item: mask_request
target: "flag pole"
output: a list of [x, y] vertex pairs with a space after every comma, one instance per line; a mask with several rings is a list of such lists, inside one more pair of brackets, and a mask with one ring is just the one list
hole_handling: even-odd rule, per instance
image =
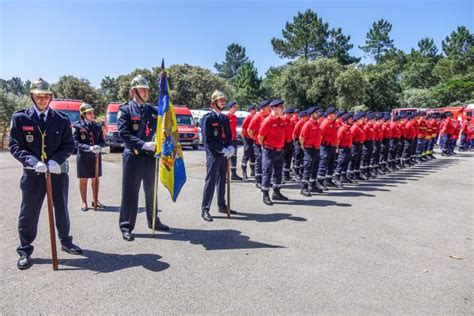
[[[153, 215], [152, 222], [152, 237], [156, 236], [155, 235], [155, 229], [156, 219], [158, 207], [157, 192], [158, 188], [159, 168], [159, 163], [160, 157], [155, 155], [155, 172], [153, 194], [153, 212], [152, 217]], [[159, 99], [161, 94], [164, 90], [164, 80], [161, 80], [160, 83], [160, 89], [158, 97]], [[164, 63], [164, 59], [163, 57], [161, 67], [160, 80], [163, 74], [165, 68]], [[157, 130], [155, 133], [155, 139], [156, 137], [156, 133], [161, 133], [162, 131]], [[161, 100], [158, 100], [158, 105], [160, 101]], [[155, 151], [157, 150], [156, 148]]]

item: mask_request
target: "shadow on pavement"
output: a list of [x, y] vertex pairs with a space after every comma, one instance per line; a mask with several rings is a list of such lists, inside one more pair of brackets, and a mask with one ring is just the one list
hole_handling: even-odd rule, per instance
[[220, 230], [180, 229], [182, 228], [172, 228], [168, 233], [156, 233], [154, 238], [151, 233], [149, 234], [135, 234], [135, 238], [148, 238], [160, 240], [181, 241], [187, 241], [195, 245], [202, 245], [207, 250], [219, 250], [242, 249], [276, 248], [285, 248], [281, 246], [262, 243], [250, 240], [250, 237], [243, 235], [240, 231], [228, 229]]
[[[73, 259], [59, 259], [59, 270], [87, 270], [94, 271], [98, 273], [108, 273], [134, 267], [142, 267], [150, 271], [157, 272], [165, 270], [171, 266], [168, 263], [159, 261], [162, 257], [155, 254], [140, 254], [130, 255], [124, 254], [106, 253], [90, 250], [83, 250], [83, 254]], [[51, 265], [51, 259], [35, 258], [33, 260], [33, 264], [47, 264]], [[71, 267], [69, 268], [63, 268], [63, 266]]]
[[[291, 215], [293, 214], [283, 213], [259, 214], [239, 212], [235, 215], [232, 215], [231, 219], [234, 220], [252, 221], [261, 222], [275, 222], [285, 220], [299, 221], [303, 222], [308, 220], [305, 218], [295, 216]], [[213, 216], [214, 219], [226, 219], [226, 216]]]

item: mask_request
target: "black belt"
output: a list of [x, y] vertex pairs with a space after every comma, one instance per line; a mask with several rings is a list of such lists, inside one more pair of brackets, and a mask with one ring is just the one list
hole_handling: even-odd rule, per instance
[[265, 146], [264, 144], [263, 148], [269, 150], [282, 151], [282, 148], [278, 148], [269, 146]]
[[304, 146], [305, 149], [320, 149], [320, 146], [312, 145], [310, 146]]
[[323, 147], [324, 146], [327, 146], [336, 147], [336, 146], [330, 143], [326, 142], [322, 142]]

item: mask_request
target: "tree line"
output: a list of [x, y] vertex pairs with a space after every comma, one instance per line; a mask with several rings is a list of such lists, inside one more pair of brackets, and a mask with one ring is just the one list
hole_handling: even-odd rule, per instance
[[[284, 25], [281, 37], [271, 39], [273, 50], [280, 57], [290, 61], [284, 65], [270, 68], [260, 77], [244, 46], [232, 42], [227, 48], [223, 61], [214, 63], [215, 72], [202, 67], [190, 65], [171, 65], [168, 70], [171, 98], [175, 104], [185, 104], [192, 108], [208, 107], [210, 95], [215, 88], [221, 90], [244, 107], [265, 98], [283, 98], [290, 107], [303, 108], [313, 105], [324, 107], [332, 105], [349, 110], [388, 110], [395, 107], [434, 107], [465, 104], [474, 101], [474, 36], [466, 26], [460, 26], [445, 37], [440, 50], [431, 38], [421, 38], [416, 47], [407, 52], [397, 49], [395, 41], [391, 37], [392, 23], [383, 19], [374, 22], [367, 34], [365, 41], [359, 48], [374, 62], [366, 64], [361, 63], [361, 59], [350, 55], [350, 51], [354, 46], [349, 35], [344, 34], [340, 27], [332, 27], [313, 11], [309, 9], [304, 12], [300, 12]], [[52, 87], [56, 98], [81, 99], [96, 106], [102, 114], [107, 104], [115, 101], [124, 102], [129, 99], [129, 85], [132, 78], [140, 73], [148, 79], [151, 85], [150, 102], [157, 103], [157, 80], [160, 69], [155, 67], [150, 69], [136, 69], [130, 73], [116, 77], [105, 76], [97, 89], [86, 79], [63, 75]], [[29, 89], [29, 82], [15, 77], [8, 80], [0, 79], [0, 119], [5, 118], [8, 122], [13, 109], [23, 106]]]

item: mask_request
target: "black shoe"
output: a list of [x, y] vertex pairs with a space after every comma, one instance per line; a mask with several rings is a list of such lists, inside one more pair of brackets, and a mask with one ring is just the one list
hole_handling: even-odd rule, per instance
[[361, 181], [362, 181], [366, 180], [365, 176], [363, 174], [357, 173], [355, 175], [355, 179]]
[[239, 176], [236, 174], [238, 173], [233, 173], [231, 176], [231, 180], [238, 181], [244, 180]]
[[436, 156], [435, 156], [432, 154], [430, 154], [430, 157], [433, 159], [437, 159]]
[[[222, 213], [227, 214], [227, 208], [219, 208], [218, 211], [220, 213]], [[230, 210], [230, 214], [238, 214], [237, 211], [233, 210]]]
[[251, 168], [250, 171], [250, 176], [253, 177], [255, 176], [255, 172], [253, 168]]
[[343, 182], [348, 183], [354, 183], [354, 182], [351, 177], [350, 177], [347, 175], [343, 175], [342, 178], [342, 182], [345, 183]]
[[248, 178], [247, 172], [245, 168], [244, 170], [242, 167], [242, 174], [243, 174], [242, 178], [245, 180], [249, 179]]
[[272, 206], [270, 205], [273, 205], [273, 203], [270, 198], [268, 194], [268, 191], [266, 191], [263, 196], [263, 200], [264, 204]]
[[202, 212], [201, 216], [205, 221], [212, 222], [213, 220], [212, 216], [210, 215], [208, 210], [202, 210]]
[[71, 242], [71, 243], [64, 245], [61, 246], [61, 250], [70, 254], [77, 255], [83, 254], [82, 253], [82, 249], [79, 247], [75, 245]]
[[300, 192], [300, 194], [307, 197], [311, 197], [311, 193], [309, 191], [307, 187], [303, 188], [302, 188]]
[[325, 182], [326, 187], [337, 187], [336, 183], [333, 182], [332, 179], [327, 178], [327, 179], [324, 180]]
[[288, 201], [288, 198], [281, 194], [280, 189], [274, 189], [273, 191], [272, 198], [273, 200], [282, 201]]
[[258, 182], [254, 185], [258, 188], [261, 189], [261, 184], [262, 183]]
[[311, 184], [310, 187], [309, 191], [312, 193], [323, 193], [323, 190], [316, 184]]
[[341, 188], [343, 187], [343, 183], [338, 179], [333, 180], [335, 181], [330, 180], [336, 185], [337, 188]]
[[[163, 224], [158, 218], [155, 223], [155, 230], [160, 231], [169, 231], [170, 229], [168, 225]], [[149, 229], [152, 229], [152, 223], [149, 223], [148, 225]]]
[[284, 180], [286, 182], [290, 182], [294, 180], [289, 176], [291, 175], [285, 175]]
[[28, 255], [22, 255], [17, 262], [17, 268], [21, 270], [25, 270], [30, 268], [33, 264], [31, 257]]
[[127, 241], [133, 241], [135, 239], [133, 234], [130, 232], [123, 232], [122, 235], [123, 239]]
[[321, 179], [320, 179], [318, 180], [317, 181], [319, 186], [322, 190], [327, 191], [328, 189], [326, 185], [325, 180]]
[[[99, 202], [97, 204], [97, 209], [99, 209], [103, 210], [107, 207], [106, 206]], [[92, 203], [92, 207], [93, 209], [95, 204], [93, 201]]]

